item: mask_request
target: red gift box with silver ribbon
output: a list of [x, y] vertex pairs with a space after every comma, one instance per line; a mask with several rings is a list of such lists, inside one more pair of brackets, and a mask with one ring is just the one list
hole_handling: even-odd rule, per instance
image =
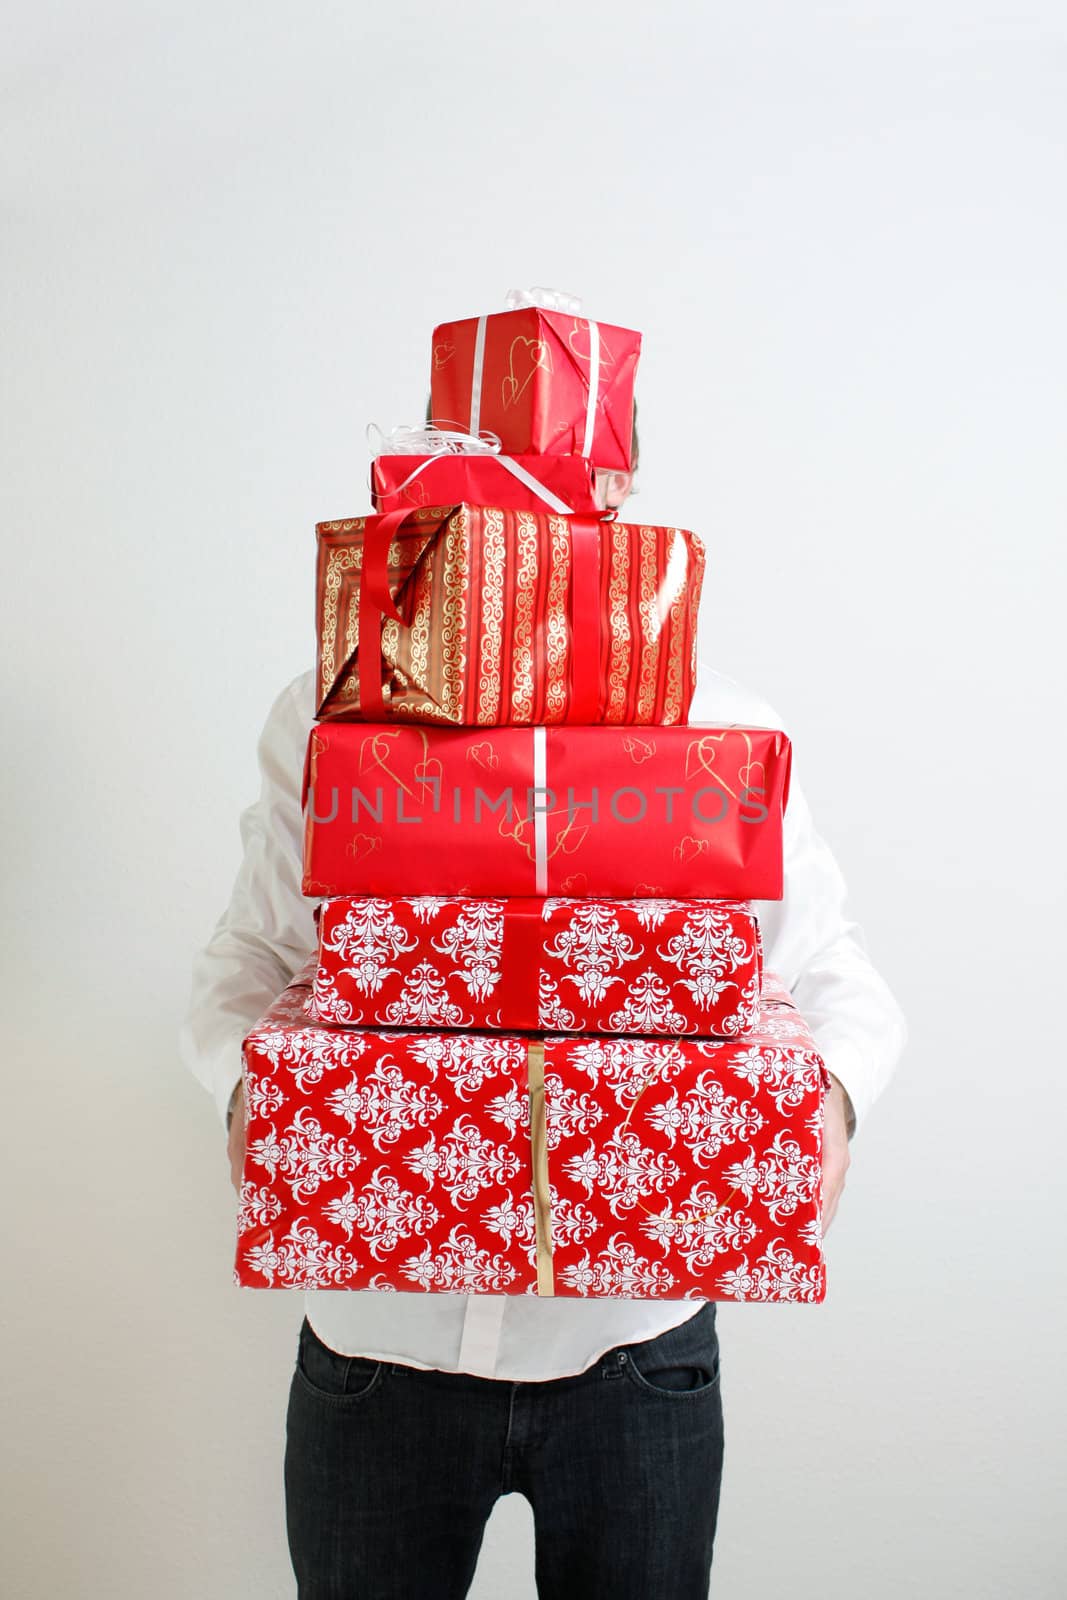
[[318, 1021], [340, 1026], [511, 1030], [736, 1038], [756, 1020], [763, 950], [756, 916], [747, 904], [720, 900], [604, 900], [557, 897], [470, 898], [429, 895], [408, 897], [334, 897], [318, 906], [319, 953], [314, 982], [314, 1008]]
[[303, 787], [305, 824], [303, 892], [309, 896], [421, 894], [431, 884], [436, 893], [463, 896], [564, 895], [593, 898], [780, 899], [783, 890], [782, 819], [788, 796], [791, 745], [783, 731], [756, 727], [698, 725], [644, 729], [621, 727], [449, 728], [333, 722], [316, 725], [309, 736]]
[[431, 455], [379, 454], [371, 465], [372, 500], [376, 511], [385, 512], [402, 508], [428, 507], [445, 508], [465, 503], [525, 511], [599, 514], [595, 497], [596, 472], [591, 461], [575, 456], [512, 456], [487, 451], [466, 453], [443, 452]]
[[750, 1032], [733, 1041], [576, 1038], [556, 1035], [394, 1032], [329, 1029], [310, 1021], [309, 967], [278, 999], [245, 1041], [246, 1151], [240, 1198], [234, 1280], [245, 1286], [638, 1298], [656, 1297], [818, 1302], [826, 1291], [820, 1225], [823, 1100], [829, 1080], [806, 1025], [777, 980], [766, 979], [760, 1014]]
[[600, 468], [626, 472], [632, 468], [633, 391], [642, 338], [638, 332], [532, 304], [503, 312], [441, 324], [433, 332], [431, 372], [431, 409], [437, 423], [496, 434], [506, 452], [516, 455], [561, 454], [590, 459]]
[[464, 503], [318, 524], [317, 584], [318, 646], [316, 716], [322, 720], [419, 721], [468, 726], [525, 725], [540, 723], [674, 724], [686, 721], [695, 683], [697, 617], [704, 566], [703, 544], [687, 530]]

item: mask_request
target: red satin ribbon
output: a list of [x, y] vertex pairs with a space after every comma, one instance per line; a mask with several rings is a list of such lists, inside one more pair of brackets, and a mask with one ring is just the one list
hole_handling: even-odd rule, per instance
[[602, 523], [597, 517], [571, 516], [568, 520], [571, 537], [571, 665], [569, 698], [566, 721], [572, 724], [592, 724], [598, 722], [600, 661], [600, 555]]
[[393, 599], [388, 582], [388, 554], [393, 537], [399, 527], [412, 513], [410, 507], [366, 519], [363, 534], [363, 554], [358, 603], [358, 673], [360, 714], [367, 720], [380, 721], [385, 717], [382, 683], [381, 624], [384, 615], [400, 622], [404, 620]]
[[545, 964], [544, 951], [547, 940], [556, 931], [544, 917], [544, 900], [538, 897], [523, 896], [505, 898], [501, 967], [509, 994], [520, 998], [510, 1001], [503, 1019], [504, 1026], [525, 1030], [539, 1029], [540, 981]]

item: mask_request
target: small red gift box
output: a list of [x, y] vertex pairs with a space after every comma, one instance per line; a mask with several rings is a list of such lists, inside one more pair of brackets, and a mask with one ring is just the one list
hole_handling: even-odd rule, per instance
[[381, 455], [373, 459], [371, 473], [372, 498], [376, 511], [384, 512], [403, 507], [447, 507], [464, 503], [525, 511], [599, 514], [595, 496], [596, 473], [591, 461], [575, 456], [537, 456], [515, 457], [493, 454], [444, 453], [432, 456]]
[[557, 1032], [737, 1037], [756, 1020], [763, 950], [757, 919], [747, 904], [721, 900], [591, 900], [572, 898], [465, 898], [430, 895], [410, 897], [340, 897], [324, 900], [318, 911], [319, 952], [314, 984], [315, 1013], [320, 1022], [346, 1026], [553, 1031]]
[[309, 1020], [310, 992], [302, 975], [278, 999], [244, 1044], [246, 1138], [234, 1278], [242, 1286], [817, 1302], [826, 1292], [820, 1230], [822, 1106], [828, 1078], [809, 1031], [778, 984], [769, 983], [755, 1028], [735, 1042], [340, 1030], [316, 1026]]
[[704, 564], [703, 543], [685, 530], [465, 504], [318, 524], [318, 719], [415, 720], [467, 726], [526, 725], [541, 722], [664, 724], [685, 721], [695, 684], [697, 615]]
[[782, 892], [782, 819], [788, 796], [791, 745], [784, 732], [756, 727], [696, 725], [645, 730], [626, 727], [445, 728], [336, 722], [317, 725], [309, 736], [303, 786], [305, 820], [303, 892], [310, 896], [420, 894], [431, 884], [435, 893], [466, 896], [547, 895], [617, 898], [781, 899]]
[[440, 325], [434, 330], [431, 371], [431, 406], [434, 419], [442, 425], [461, 426], [476, 436], [482, 429], [497, 434], [505, 451], [516, 455], [569, 454], [590, 459], [600, 468], [626, 472], [632, 468], [633, 392], [642, 336], [635, 331], [553, 311], [530, 307]]

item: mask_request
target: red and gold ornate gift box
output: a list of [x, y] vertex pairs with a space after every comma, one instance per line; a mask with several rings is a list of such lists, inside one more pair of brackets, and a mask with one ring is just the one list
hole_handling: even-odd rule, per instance
[[463, 1033], [368, 1032], [317, 1027], [309, 1020], [310, 992], [303, 975], [287, 989], [245, 1041], [246, 1144], [234, 1276], [244, 1286], [641, 1298], [653, 1297], [818, 1302], [826, 1292], [820, 1229], [822, 1106], [828, 1079], [808, 1029], [777, 982], [769, 980], [756, 1026], [734, 1042]]
[[565, 895], [589, 898], [780, 899], [783, 890], [782, 821], [787, 799], [792, 746], [784, 732], [756, 727], [698, 725], [649, 729], [619, 727], [449, 728], [333, 722], [311, 730], [304, 773], [305, 830], [303, 892], [309, 896], [422, 894], [431, 884], [435, 893], [462, 896]]
[[431, 410], [440, 425], [495, 432], [504, 450], [513, 454], [568, 454], [591, 459], [601, 468], [627, 472], [632, 465], [633, 391], [642, 338], [639, 332], [555, 311], [529, 307], [444, 324], [434, 329], [431, 370]]
[[677, 724], [687, 718], [695, 680], [697, 615], [704, 564], [702, 541], [685, 530], [464, 504], [325, 523], [317, 525], [318, 719], [423, 721], [464, 726], [530, 725], [540, 723]]
[[595, 497], [595, 469], [589, 460], [574, 456], [537, 456], [515, 457], [486, 453], [444, 453], [432, 456], [380, 455], [371, 464], [372, 501], [377, 512], [403, 508], [456, 506], [465, 503], [525, 511], [599, 514]]
[[758, 1012], [763, 950], [757, 919], [748, 904], [721, 900], [427, 897], [338, 897], [325, 900], [318, 910], [319, 950], [313, 989], [316, 1018], [340, 1026], [512, 1030], [665, 1036], [736, 1037], [752, 1025]]

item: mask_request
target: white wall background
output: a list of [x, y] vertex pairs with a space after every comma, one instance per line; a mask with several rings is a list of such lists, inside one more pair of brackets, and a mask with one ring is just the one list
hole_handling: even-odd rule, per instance
[[[897, 1080], [862, 1133], [830, 1250], [832, 1293], [823, 1309], [725, 1308], [721, 1317], [729, 1455], [713, 1590], [719, 1600], [1045, 1599], [1064, 1592], [1062, 1136], [1062, 701], [1067, 39], [1057, 4], [596, 3], [312, 5], [39, 1], [7, 12], [0, 161], [3, 207], [4, 703], [4, 1456], [0, 1588], [10, 1596], [246, 1600], [291, 1596], [280, 1464], [300, 1297], [236, 1291], [230, 1280], [233, 1201], [215, 1112], [175, 1055], [191, 959], [225, 901], [238, 858], [237, 812], [255, 793], [254, 740], [277, 688], [312, 661], [313, 522], [365, 509], [363, 424], [416, 419], [424, 402], [433, 322], [496, 308], [512, 283], [549, 283], [582, 292], [592, 313], [643, 328], [641, 517], [695, 524], [707, 536], [706, 654], [781, 708], [816, 816], [843, 864], [870, 949], [907, 1009], [913, 1040]], [[531, 1519], [514, 1496], [493, 1513], [474, 1596], [533, 1595]]]

